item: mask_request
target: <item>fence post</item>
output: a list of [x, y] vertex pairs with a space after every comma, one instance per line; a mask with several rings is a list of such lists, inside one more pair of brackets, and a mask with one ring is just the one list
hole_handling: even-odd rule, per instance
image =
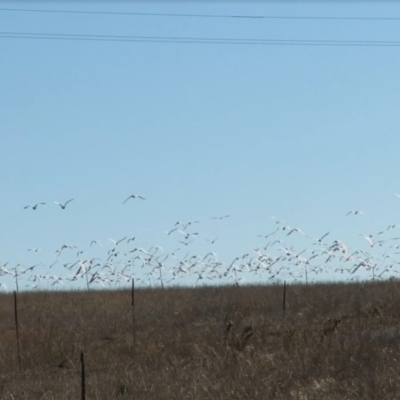
[[283, 309], [283, 319], [285, 319], [286, 315], [286, 281], [284, 281], [283, 290], [283, 305], [282, 303]]
[[131, 298], [132, 316], [132, 329], [133, 341], [134, 347], [136, 344], [136, 336], [135, 317], [135, 305], [134, 288], [135, 290], [134, 283], [134, 278], [132, 278], [132, 283]]
[[86, 390], [85, 373], [85, 367], [84, 354], [82, 350], [80, 354], [81, 370], [81, 400], [86, 400]]
[[17, 348], [18, 362], [20, 373], [22, 370], [21, 362], [20, 347], [19, 329], [18, 316], [17, 297], [17, 293], [18, 292], [14, 291], [14, 308], [15, 324], [17, 343]]

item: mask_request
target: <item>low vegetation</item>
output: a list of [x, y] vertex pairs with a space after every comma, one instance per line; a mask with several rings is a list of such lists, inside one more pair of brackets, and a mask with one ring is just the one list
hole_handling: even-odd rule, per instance
[[81, 395], [81, 350], [85, 357], [87, 399], [207, 399], [214, 400], [237, 399], [338, 399], [395, 399], [400, 392], [400, 283], [393, 281], [344, 284], [297, 285], [287, 287], [285, 319], [283, 313], [282, 286], [208, 287], [193, 289], [140, 289], [135, 294], [135, 323], [136, 345], [134, 341], [130, 291], [50, 292], [22, 293], [18, 295], [19, 332], [21, 348], [21, 372], [18, 363], [13, 294], [0, 295], [0, 399], [79, 399]]

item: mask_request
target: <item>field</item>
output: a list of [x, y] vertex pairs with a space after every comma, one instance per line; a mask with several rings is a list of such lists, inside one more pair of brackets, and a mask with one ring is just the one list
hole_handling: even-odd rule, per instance
[[400, 282], [390, 281], [345, 284], [296, 285], [287, 287], [285, 319], [283, 313], [283, 286], [205, 287], [193, 289], [141, 289], [135, 291], [135, 327], [136, 341], [134, 345], [131, 300], [131, 291], [43, 292], [18, 294], [18, 312], [22, 371], [19, 370], [14, 315], [14, 299], [12, 294], [2, 294], [0, 305], [1, 336], [0, 347], [0, 399], [79, 399], [81, 395], [81, 350], [85, 357], [87, 399], [250, 399], [399, 399], [400, 387], [399, 361], [400, 357]]

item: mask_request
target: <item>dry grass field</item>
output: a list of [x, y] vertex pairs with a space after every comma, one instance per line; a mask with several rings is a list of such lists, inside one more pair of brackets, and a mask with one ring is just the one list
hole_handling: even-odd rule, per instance
[[394, 281], [356, 284], [328, 284], [288, 286], [286, 317], [284, 321], [282, 309], [282, 286], [213, 287], [192, 289], [137, 289], [135, 299], [136, 345], [133, 344], [131, 298], [130, 291], [52, 292], [19, 293], [18, 300], [22, 371], [18, 367], [13, 294], [0, 295], [0, 399], [30, 400], [37, 399], [80, 399], [80, 351], [85, 355], [87, 399], [208, 399], [213, 400], [242, 399], [400, 399], [400, 283]]

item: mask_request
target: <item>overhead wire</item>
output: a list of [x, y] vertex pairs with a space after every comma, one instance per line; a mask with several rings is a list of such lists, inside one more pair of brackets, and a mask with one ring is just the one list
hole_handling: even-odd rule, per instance
[[104, 35], [84, 34], [62, 33], [44, 33], [22, 32], [0, 32], [0, 39], [15, 39], [62, 40], [87, 41], [122, 42], [140, 42], [169, 43], [203, 44], [246, 45], [263, 45], [286, 46], [333, 46], [384, 47], [400, 47], [400, 41], [395, 41], [383, 40], [379, 41], [373, 40], [328, 40], [324, 39], [320, 40], [312, 39], [268, 39], [246, 38], [229, 38], [223, 37], [219, 38], [213, 37], [189, 37], [167, 36], [145, 36], [123, 35]]
[[262, 19], [293, 20], [348, 20], [371, 21], [396, 21], [400, 20], [400, 17], [380, 17], [376, 16], [372, 17], [363, 17], [357, 16], [353, 17], [349, 16], [306, 16], [284, 15], [250, 15], [218, 14], [201, 14], [179, 13], [162, 13], [140, 12], [127, 12], [105, 11], [64, 10], [48, 9], [30, 9], [8, 8], [0, 8], [0, 11], [9, 12], [20, 12], [43, 13], [79, 14], [108, 15], [158, 17], [198, 18], [216, 18], [251, 19]]

